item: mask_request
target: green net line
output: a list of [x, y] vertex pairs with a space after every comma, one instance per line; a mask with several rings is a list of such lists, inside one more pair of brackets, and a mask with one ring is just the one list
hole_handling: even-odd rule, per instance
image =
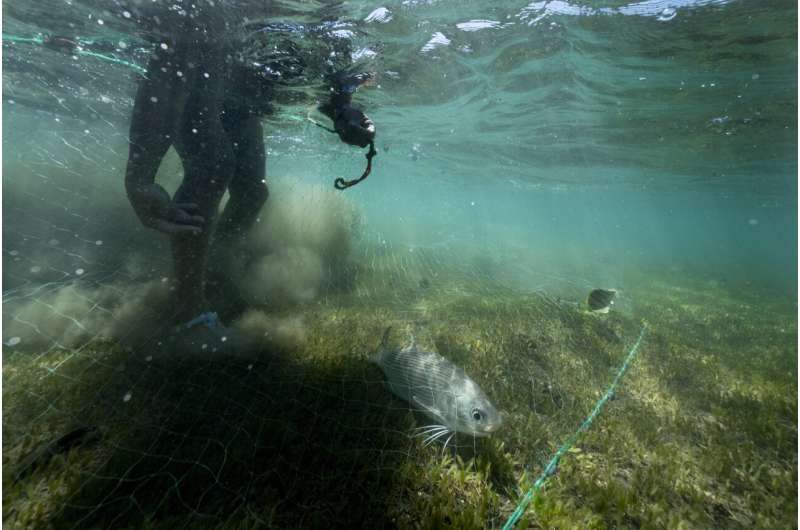
[[8, 42], [29, 43], [42, 45], [44, 43], [42, 37], [30, 37], [32, 38], [3, 35], [2, 34], [2, 39], [4, 42]]
[[596, 404], [593, 410], [576, 431], [556, 452], [532, 487], [525, 495], [504, 525], [502, 530], [511, 530], [523, 515], [528, 505], [533, 501], [534, 497], [556, 470], [561, 457], [573, 446], [583, 432], [589, 429], [593, 421], [599, 414], [607, 402], [613, 395], [618, 384], [628, 368], [638, 350], [648, 325], [644, 322], [641, 331], [638, 337], [613, 381], [603, 396]]
[[[146, 74], [146, 69], [137, 64], [110, 55], [102, 54], [86, 50], [79, 47], [77, 47], [69, 51], [79, 56], [86, 56], [96, 58], [108, 62], [125, 66], [132, 69], [141, 74]], [[44, 39], [38, 36], [34, 37], [23, 37], [3, 34], [2, 37], [3, 42], [18, 43], [23, 43], [41, 45], [45, 45]], [[92, 40], [78, 39], [74, 40], [81, 45], [87, 45], [92, 43]]]

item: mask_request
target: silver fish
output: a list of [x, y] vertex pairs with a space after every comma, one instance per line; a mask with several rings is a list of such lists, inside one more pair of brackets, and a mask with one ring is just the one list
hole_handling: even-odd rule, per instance
[[386, 330], [382, 343], [381, 351], [371, 357], [371, 361], [377, 364], [385, 374], [390, 390], [396, 395], [418, 408], [437, 423], [422, 428], [421, 435], [428, 435], [426, 445], [448, 434], [446, 445], [456, 432], [478, 437], [488, 436], [502, 426], [502, 416], [492, 404], [484, 392], [462, 369], [438, 354], [420, 349], [413, 339], [409, 346], [398, 351], [392, 351], [387, 348], [387, 341], [390, 330]]
[[590, 293], [587, 299], [587, 304], [592, 312], [605, 314], [609, 312], [616, 296], [617, 292], [615, 289], [593, 289]]

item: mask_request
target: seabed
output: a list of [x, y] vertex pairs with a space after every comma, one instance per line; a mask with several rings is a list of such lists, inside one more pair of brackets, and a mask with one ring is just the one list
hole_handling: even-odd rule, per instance
[[[595, 316], [584, 305], [537, 294], [522, 294], [489, 282], [408, 275], [408, 282], [383, 276], [357, 279], [358, 288], [329, 294], [316, 301], [266, 313], [279, 325], [246, 355], [193, 357], [161, 354], [157, 348], [132, 348], [98, 337], [79, 348], [32, 351], [20, 344], [3, 356], [3, 528], [369, 528], [460, 529], [501, 527], [559, 446], [574, 433], [608, 387], [645, 321], [649, 331], [612, 401], [570, 450], [516, 528], [792, 528], [797, 518], [797, 326], [794, 302], [750, 293], [744, 286], [706, 282], [679, 275], [651, 278], [622, 292], [636, 307]], [[461, 435], [445, 450], [412, 434], [428, 421], [386, 390], [380, 370], [368, 361], [389, 325], [393, 345], [402, 345], [413, 332], [418, 341], [462, 366], [506, 415], [505, 427], [492, 438], [475, 440]], [[20, 467], [25, 456], [78, 426], [94, 426], [100, 435], [36, 465]]]

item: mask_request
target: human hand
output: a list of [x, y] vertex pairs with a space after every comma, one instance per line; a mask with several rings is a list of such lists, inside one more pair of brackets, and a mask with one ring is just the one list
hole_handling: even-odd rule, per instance
[[341, 140], [348, 144], [360, 147], [365, 147], [374, 141], [375, 133], [375, 126], [368, 116], [360, 110], [346, 104], [346, 106], [335, 109], [334, 128]]
[[177, 203], [173, 202], [164, 188], [157, 184], [153, 183], [144, 185], [128, 186], [128, 193], [129, 199], [136, 213], [143, 225], [169, 235], [197, 235], [201, 233], [206, 219], [196, 214], [199, 206], [193, 203]]

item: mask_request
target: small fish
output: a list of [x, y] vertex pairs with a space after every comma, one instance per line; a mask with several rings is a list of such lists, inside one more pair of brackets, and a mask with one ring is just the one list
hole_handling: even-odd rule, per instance
[[591, 311], [599, 313], [608, 313], [616, 295], [617, 291], [613, 289], [595, 289], [590, 292], [587, 301], [587, 303]]
[[35, 469], [43, 467], [56, 455], [65, 453], [78, 446], [98, 441], [101, 437], [99, 430], [95, 427], [90, 426], [88, 427], [78, 427], [70, 431], [59, 438], [49, 443], [41, 444], [22, 459], [15, 474], [14, 483], [15, 483], [26, 476]]
[[392, 351], [387, 348], [390, 327], [384, 334], [381, 351], [371, 357], [371, 361], [377, 364], [386, 375], [390, 391], [418, 408], [437, 423], [423, 428], [420, 435], [428, 435], [426, 445], [450, 433], [444, 447], [457, 432], [479, 437], [489, 436], [502, 426], [502, 415], [495, 408], [481, 389], [462, 369], [438, 354], [420, 349], [413, 339], [409, 346], [398, 351]]

